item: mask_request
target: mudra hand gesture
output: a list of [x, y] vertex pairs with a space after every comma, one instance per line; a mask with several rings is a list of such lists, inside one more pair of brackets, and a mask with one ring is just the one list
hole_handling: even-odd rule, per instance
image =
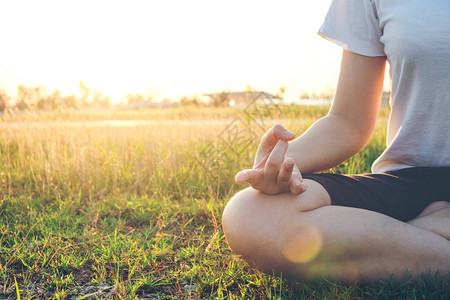
[[258, 148], [253, 168], [238, 172], [234, 180], [238, 183], [242, 183], [247, 182], [255, 189], [267, 194], [277, 194], [285, 192], [290, 192], [293, 194], [298, 195], [306, 191], [307, 187], [304, 183], [299, 169], [295, 163], [294, 159], [285, 156], [288, 146], [288, 141], [295, 139], [295, 134], [289, 131], [281, 125], [277, 124], [268, 131], [263, 137]]

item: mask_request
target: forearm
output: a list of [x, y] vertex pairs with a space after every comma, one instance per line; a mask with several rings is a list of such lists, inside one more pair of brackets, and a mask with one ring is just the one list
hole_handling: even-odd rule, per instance
[[338, 115], [330, 114], [316, 122], [304, 133], [299, 137], [290, 143], [286, 155], [294, 159], [302, 174], [317, 172], [329, 169], [344, 161], [359, 152], [366, 144], [370, 138], [371, 132], [365, 132], [358, 128], [347, 119]]

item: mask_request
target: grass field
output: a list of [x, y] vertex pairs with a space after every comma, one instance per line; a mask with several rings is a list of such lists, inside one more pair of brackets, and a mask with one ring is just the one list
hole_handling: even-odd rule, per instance
[[[28, 114], [16, 116], [4, 115], [0, 127], [0, 298], [19, 299], [85, 299], [100, 298], [131, 299], [139, 298], [156, 299], [436, 299], [444, 299], [450, 295], [450, 285], [429, 276], [416, 281], [400, 282], [391, 281], [347, 286], [325, 279], [312, 282], [293, 282], [263, 274], [248, 267], [227, 246], [221, 227], [221, 213], [228, 199], [243, 186], [236, 185], [233, 180], [236, 172], [251, 165], [259, 136], [279, 120], [298, 135], [328, 110], [324, 108], [289, 107], [274, 111], [200, 108], [179, 108], [137, 111], [113, 111], [109, 112]], [[386, 112], [382, 112], [377, 131], [370, 143], [361, 153], [331, 171], [336, 172], [360, 173], [369, 171], [371, 163], [383, 149], [386, 126]], [[119, 120], [131, 122], [105, 122], [108, 120]]]

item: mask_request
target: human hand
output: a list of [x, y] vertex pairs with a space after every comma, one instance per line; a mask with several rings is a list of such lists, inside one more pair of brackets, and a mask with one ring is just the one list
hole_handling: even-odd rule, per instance
[[302, 193], [306, 190], [307, 186], [302, 183], [303, 180], [300, 172], [293, 159], [285, 156], [286, 151], [288, 147], [288, 141], [294, 138], [295, 134], [289, 131], [280, 125], [276, 125], [266, 133], [263, 137], [258, 148], [253, 168], [241, 171], [237, 174], [235, 179], [237, 183], [247, 182], [254, 188], [262, 192], [269, 194], [276, 194], [284, 192], [290, 192], [297, 195]]

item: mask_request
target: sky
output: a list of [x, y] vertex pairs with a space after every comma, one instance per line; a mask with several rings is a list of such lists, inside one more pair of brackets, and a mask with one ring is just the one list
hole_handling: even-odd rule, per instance
[[286, 87], [285, 97], [287, 101], [297, 100], [303, 91], [316, 91], [333, 88], [337, 81], [342, 50], [338, 46], [316, 35], [332, 0], [299, 1], [295, 0], [264, 1], [244, 0], [217, 1], [213, 0], [150, 0], [144, 1], [54, 0], [0, 0], [0, 88], [5, 88], [10, 95], [15, 96], [18, 83], [30, 86], [44, 85], [48, 92], [59, 90], [64, 94], [77, 94], [80, 80], [93, 89], [111, 97], [114, 102], [118, 102], [128, 93], [149, 93], [160, 99], [165, 98], [175, 99], [185, 95], [191, 96], [223, 91], [242, 91], [250, 85], [253, 89], [276, 93], [281, 86]]

